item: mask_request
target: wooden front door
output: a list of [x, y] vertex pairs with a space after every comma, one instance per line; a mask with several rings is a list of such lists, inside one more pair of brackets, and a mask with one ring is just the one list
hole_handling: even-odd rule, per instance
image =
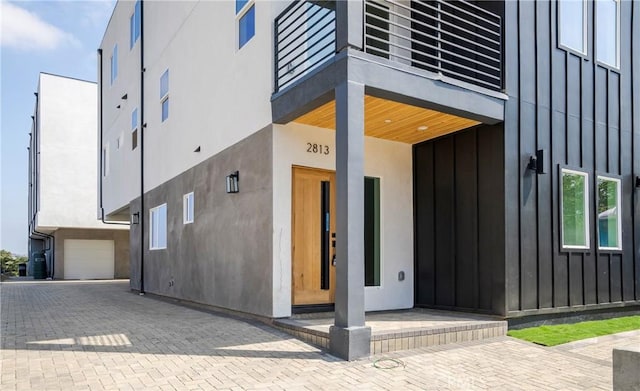
[[331, 171], [294, 167], [292, 175], [292, 305], [332, 304], [335, 300], [335, 216], [335, 173]]

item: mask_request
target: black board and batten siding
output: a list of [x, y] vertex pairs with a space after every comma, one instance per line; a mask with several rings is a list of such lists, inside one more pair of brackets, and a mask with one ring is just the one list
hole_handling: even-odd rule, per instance
[[[514, 316], [579, 309], [606, 307], [609, 303], [636, 302], [640, 297], [640, 277], [638, 191], [634, 189], [634, 173], [640, 173], [640, 128], [638, 79], [640, 75], [639, 45], [640, 37], [640, 2], [621, 1], [620, 71], [597, 65], [594, 59], [594, 2], [588, 2], [587, 56], [579, 56], [559, 48], [557, 44], [557, 3], [546, 1], [505, 2], [505, 54], [506, 91], [509, 96], [505, 113], [505, 174], [507, 315]], [[560, 233], [560, 166], [571, 166], [589, 174], [589, 217], [590, 251], [570, 252], [561, 250]], [[595, 185], [597, 174], [609, 174], [622, 177], [622, 251], [599, 251], [597, 244]], [[529, 157], [539, 149], [548, 150], [547, 174], [538, 175], [526, 168]]]
[[[505, 110], [505, 123], [496, 127], [480, 127], [418, 145], [414, 148], [416, 249], [416, 305], [486, 311], [510, 317], [556, 313], [640, 304], [640, 189], [635, 188], [634, 177], [640, 174], [640, 1], [621, 1], [620, 70], [615, 70], [596, 64], [594, 57], [594, 5], [588, 1], [588, 19], [587, 56], [580, 56], [557, 47], [557, 5], [556, 1], [508, 1], [503, 3], [505, 92], [509, 96]], [[589, 173], [589, 217], [590, 251], [562, 251], [560, 239], [560, 168], [566, 166]], [[595, 186], [598, 173], [622, 178], [622, 251], [602, 251], [598, 249]], [[546, 173], [538, 175], [527, 168], [528, 159], [539, 149], [547, 150]], [[497, 139], [503, 144], [498, 161], [479, 159], [488, 141]], [[493, 173], [501, 171], [503, 183], [484, 183], [482, 171]], [[487, 231], [504, 233], [501, 239], [494, 236], [485, 244]], [[488, 185], [493, 187], [493, 197], [486, 197]], [[496, 128], [501, 129], [500, 138], [491, 134]], [[499, 213], [503, 214], [503, 222], [495, 221]], [[470, 142], [467, 133], [476, 135]]]
[[490, 313], [501, 313], [504, 306], [504, 205], [503, 128], [501, 124], [493, 126], [480, 126], [414, 146], [415, 256], [415, 305], [449, 309], [459, 309]]

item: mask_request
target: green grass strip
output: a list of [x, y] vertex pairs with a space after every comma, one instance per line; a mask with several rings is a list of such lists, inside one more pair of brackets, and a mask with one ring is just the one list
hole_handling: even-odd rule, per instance
[[513, 337], [546, 346], [553, 346], [578, 340], [590, 338], [622, 332], [640, 329], [640, 316], [630, 316], [603, 320], [592, 321], [588, 321], [572, 324], [547, 325], [517, 330], [510, 330], [507, 334]]

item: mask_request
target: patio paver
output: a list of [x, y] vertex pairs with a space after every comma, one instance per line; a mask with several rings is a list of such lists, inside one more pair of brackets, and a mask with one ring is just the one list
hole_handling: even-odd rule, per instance
[[[130, 293], [127, 281], [109, 282], [5, 282], [0, 285], [1, 307], [0, 389], [104, 390], [127, 389], [183, 390], [188, 389], [391, 389], [410, 389], [599, 390], [611, 388], [611, 350], [613, 346], [640, 344], [640, 333], [631, 333], [571, 347], [546, 348], [505, 337], [396, 352], [353, 362], [343, 362], [315, 347], [265, 325], [199, 311], [148, 297], [143, 297]], [[393, 369], [378, 369], [374, 364], [380, 366], [398, 366]]]

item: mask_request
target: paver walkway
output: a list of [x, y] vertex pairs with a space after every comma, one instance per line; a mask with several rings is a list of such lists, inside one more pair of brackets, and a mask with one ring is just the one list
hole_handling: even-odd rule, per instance
[[[428, 389], [581, 390], [611, 388], [611, 345], [640, 343], [640, 333], [631, 333], [622, 338], [604, 338], [596, 344], [584, 344], [562, 349], [540, 347], [506, 337], [475, 343], [464, 343], [402, 352], [351, 362], [343, 362], [315, 348], [269, 327], [198, 311], [151, 298], [129, 293], [127, 281], [110, 282], [5, 282], [0, 285], [1, 304], [0, 311], [1, 332], [0, 389], [68, 390], [81, 389], [165, 389], [169, 390], [212, 389]], [[394, 369], [378, 369], [372, 364], [380, 358], [397, 358], [403, 364]], [[380, 361], [378, 366], [391, 366], [391, 361]]]

